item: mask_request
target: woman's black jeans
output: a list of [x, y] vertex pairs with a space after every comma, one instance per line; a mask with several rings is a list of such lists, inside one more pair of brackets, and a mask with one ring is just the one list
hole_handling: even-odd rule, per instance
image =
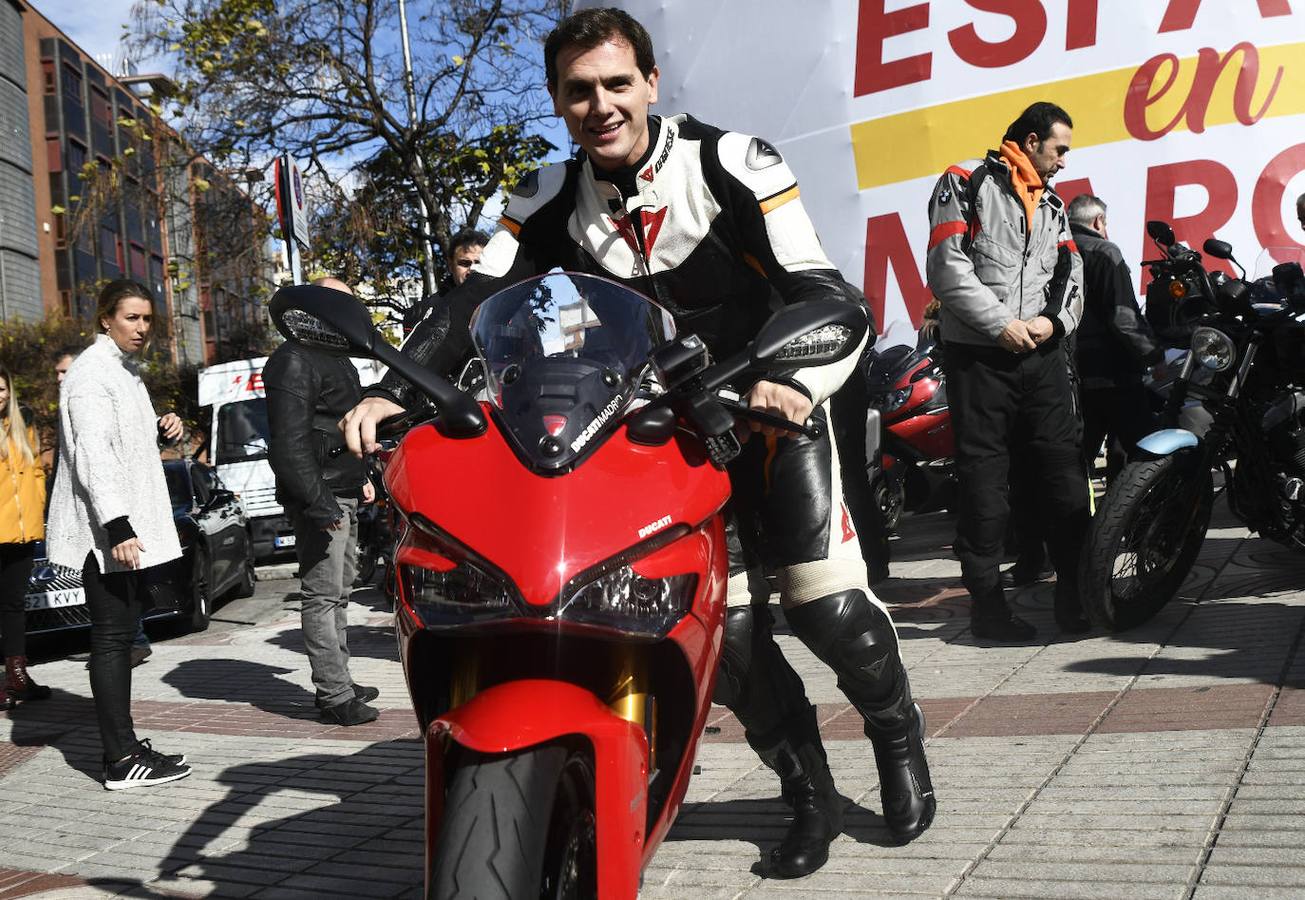
[[106, 762], [115, 762], [135, 752], [138, 746], [131, 715], [131, 673], [130, 650], [138, 628], [144, 592], [144, 580], [142, 571], [102, 573], [95, 556], [92, 552], [87, 558], [83, 570], [83, 584], [91, 620], [90, 681]]
[[34, 543], [7, 543], [0, 545], [0, 645], [5, 658], [25, 656], [25, 599], [34, 560]]

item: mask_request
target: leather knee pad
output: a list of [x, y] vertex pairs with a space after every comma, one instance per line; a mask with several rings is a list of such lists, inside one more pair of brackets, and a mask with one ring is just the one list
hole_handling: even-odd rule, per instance
[[896, 633], [890, 618], [884, 609], [870, 600], [862, 590], [854, 589], [827, 595], [786, 610], [787, 620], [793, 631], [814, 654], [833, 669], [838, 677], [839, 686], [857, 708], [864, 713], [894, 701], [906, 679], [899, 653]]
[[786, 728], [788, 721], [810, 708], [803, 683], [775, 643], [772, 632], [773, 618], [766, 607], [732, 607], [727, 610], [720, 666], [713, 699], [731, 710], [743, 725], [751, 743], [768, 741], [773, 734]]

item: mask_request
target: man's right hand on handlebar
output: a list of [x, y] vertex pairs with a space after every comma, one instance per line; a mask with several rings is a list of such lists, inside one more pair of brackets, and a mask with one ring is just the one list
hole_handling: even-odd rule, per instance
[[370, 397], [365, 399], [351, 410], [337, 423], [343, 433], [348, 450], [357, 457], [377, 450], [376, 432], [378, 424], [389, 417], [404, 413], [405, 409], [393, 401], [379, 397]]

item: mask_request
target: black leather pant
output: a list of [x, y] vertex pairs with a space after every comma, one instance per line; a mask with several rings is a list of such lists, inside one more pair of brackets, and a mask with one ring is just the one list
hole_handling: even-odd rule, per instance
[[106, 761], [117, 761], [136, 751], [137, 741], [131, 714], [131, 674], [130, 649], [139, 626], [144, 592], [144, 577], [142, 571], [102, 573], [94, 554], [88, 554], [82, 573], [83, 585], [91, 621], [90, 682]]

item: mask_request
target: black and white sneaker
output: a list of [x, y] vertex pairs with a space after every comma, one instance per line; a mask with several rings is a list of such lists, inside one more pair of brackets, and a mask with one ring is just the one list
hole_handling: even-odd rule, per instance
[[107, 763], [104, 768], [104, 787], [109, 790], [120, 790], [157, 785], [181, 779], [192, 773], [190, 767], [184, 763], [184, 757], [166, 755], [153, 750], [147, 739], [139, 742], [137, 752], [119, 762]]

